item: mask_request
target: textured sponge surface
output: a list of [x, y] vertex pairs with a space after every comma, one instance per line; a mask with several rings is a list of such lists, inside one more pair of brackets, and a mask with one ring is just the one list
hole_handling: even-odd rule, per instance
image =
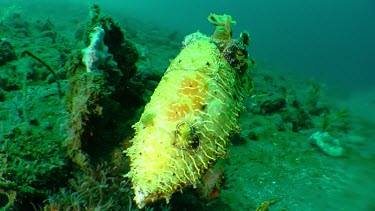
[[145, 108], [139, 122], [134, 125], [136, 134], [133, 140], [133, 145], [126, 152], [131, 160], [131, 170], [127, 175], [132, 181], [135, 194], [135, 201], [139, 207], [143, 207], [146, 203], [162, 198], [170, 199], [170, 195], [188, 185], [196, 186], [201, 176], [216, 160], [226, 155], [226, 148], [231, 133], [239, 128], [237, 124], [239, 113], [242, 108], [242, 95], [239, 89], [238, 76], [236, 72], [221, 55], [215, 44], [208, 37], [195, 41], [184, 48], [177, 57], [173, 60]]

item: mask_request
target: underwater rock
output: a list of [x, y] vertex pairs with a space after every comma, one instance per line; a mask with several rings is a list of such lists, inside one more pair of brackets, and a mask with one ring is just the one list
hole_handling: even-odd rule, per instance
[[327, 132], [316, 132], [310, 136], [308, 140], [314, 145], [318, 147], [322, 152], [330, 156], [335, 157], [343, 156], [344, 154], [344, 148], [340, 145], [340, 140], [333, 137]]
[[256, 132], [250, 131], [247, 136], [247, 138], [254, 141], [258, 141], [259, 140], [259, 136]]
[[5, 38], [1, 38], [3, 39], [0, 39], [0, 65], [3, 65], [8, 62], [12, 60], [18, 59], [13, 48], [11, 44]]
[[40, 37], [43, 37], [41, 38], [46, 37], [51, 38], [52, 42], [55, 43], [58, 35], [56, 31], [51, 30], [49, 31], [43, 31], [40, 35]]
[[[87, 48], [73, 52], [70, 58], [66, 64], [67, 73], [67, 77], [69, 81], [68, 88], [66, 106], [71, 115], [69, 125], [72, 134], [70, 138], [67, 142], [68, 153], [73, 162], [84, 168], [89, 166], [89, 160], [95, 155], [95, 159], [111, 151], [111, 147], [117, 146], [120, 141], [123, 141], [124, 134], [130, 133], [130, 125], [135, 122], [128, 123], [129, 128], [123, 129], [125, 124], [134, 114], [134, 108], [128, 109], [142, 96], [128, 97], [132, 90], [129, 90], [129, 72], [136, 68], [135, 63], [138, 57], [136, 49], [132, 47], [132, 43], [126, 40], [123, 31], [112, 18], [102, 15], [98, 5], [93, 5], [90, 9], [90, 15], [89, 20], [84, 29], [83, 40]], [[123, 54], [123, 57], [129, 57], [126, 62], [122, 61], [118, 62], [115, 56], [118, 53]], [[119, 119], [125, 115], [129, 118], [124, 119], [119, 120]]]
[[[238, 120], [240, 112], [243, 108], [243, 99], [245, 94], [249, 93], [251, 86], [246, 82], [251, 81], [248, 74], [243, 68], [247, 67], [248, 55], [245, 45], [241, 40], [231, 39], [231, 16], [210, 14], [209, 19], [216, 27], [213, 37], [198, 35], [196, 39], [190, 39], [185, 42], [186, 46], [171, 63], [158, 86], [155, 90], [140, 119], [133, 127], [136, 131], [132, 146], [125, 151], [131, 162], [131, 171], [126, 175], [132, 182], [135, 195], [134, 199], [139, 208], [143, 208], [147, 204], [163, 198], [168, 202], [172, 194], [188, 186], [196, 187], [204, 173], [219, 159], [227, 156], [226, 148], [229, 143], [230, 137], [239, 130]], [[224, 50], [237, 52], [236, 56], [231, 58], [232, 53], [223, 55]]]
[[264, 114], [268, 114], [275, 113], [286, 107], [286, 101], [284, 98], [280, 97], [271, 97], [267, 99], [260, 103], [260, 107], [262, 110]]
[[47, 31], [54, 31], [55, 26], [54, 25], [51, 21], [50, 19], [45, 19], [47, 20], [37, 20], [36, 22], [36, 26], [34, 26], [42, 32]]
[[312, 120], [310, 116], [305, 110], [301, 109], [290, 109], [288, 112], [289, 117], [285, 119], [287, 119], [289, 118], [290, 123], [291, 121], [292, 127], [292, 131], [295, 132], [299, 132], [300, 130], [312, 128], [314, 126]]
[[5, 24], [9, 25], [11, 27], [17, 29], [22, 29], [20, 28], [28, 29], [29, 25], [29, 23], [22, 18], [21, 12], [15, 12], [8, 14], [4, 19]]

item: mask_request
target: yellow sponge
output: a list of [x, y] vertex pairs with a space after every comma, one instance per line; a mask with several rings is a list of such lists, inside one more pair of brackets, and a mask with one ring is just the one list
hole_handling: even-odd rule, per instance
[[[182, 51], [171, 63], [147, 105], [139, 121], [133, 126], [136, 132], [132, 146], [125, 151], [131, 160], [131, 170], [126, 176], [131, 179], [135, 195], [134, 199], [140, 209], [150, 202], [163, 198], [168, 201], [173, 193], [189, 185], [195, 187], [203, 173], [219, 158], [226, 156], [226, 148], [228, 144], [230, 135], [234, 132], [239, 130], [238, 121], [239, 114], [243, 107], [242, 103], [243, 97], [242, 83], [245, 73], [232, 63], [247, 64], [247, 51], [243, 53], [243, 42], [229, 38], [219, 42], [210, 37], [198, 33], [190, 37]], [[225, 49], [230, 47], [235, 50], [233, 59], [229, 54], [225, 57]], [[246, 65], [241, 68], [246, 70]]]

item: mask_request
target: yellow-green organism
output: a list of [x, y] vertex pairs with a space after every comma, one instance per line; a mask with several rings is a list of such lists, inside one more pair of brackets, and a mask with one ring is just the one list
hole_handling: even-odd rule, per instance
[[216, 160], [226, 156], [226, 150], [231, 134], [239, 130], [238, 119], [243, 106], [243, 97], [251, 90], [251, 83], [247, 72], [249, 59], [246, 46], [249, 42], [248, 33], [243, 33], [240, 40], [232, 39], [232, 32], [231, 23], [235, 23], [230, 16], [211, 14], [207, 19], [215, 25], [216, 29], [212, 37], [206, 36], [198, 32], [187, 36], [183, 43], [183, 48], [177, 57], [172, 61], [146, 107], [139, 121], [134, 125], [135, 133], [132, 146], [125, 151], [130, 158], [130, 172], [125, 176], [131, 179], [135, 195], [134, 199], [140, 209], [148, 203], [164, 198], [168, 202], [172, 194], [185, 187], [191, 185], [195, 187], [203, 173], [214, 164]]

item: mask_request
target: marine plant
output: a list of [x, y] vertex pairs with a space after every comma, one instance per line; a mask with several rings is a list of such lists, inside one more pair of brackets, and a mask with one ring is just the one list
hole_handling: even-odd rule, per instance
[[69, 187], [61, 188], [59, 192], [49, 197], [45, 202], [44, 210], [117, 210], [119, 206], [124, 207], [128, 205], [127, 197], [123, 197], [124, 193], [126, 195], [128, 191], [126, 187], [126, 183], [122, 182], [113, 174], [117, 169], [109, 167], [107, 163], [104, 163], [99, 165], [94, 169], [88, 168], [79, 174], [75, 174], [75, 178], [69, 180]]
[[348, 121], [349, 113], [347, 109], [341, 109], [333, 113], [327, 113], [327, 112], [322, 114], [321, 126], [320, 127], [322, 132], [325, 132], [335, 130], [341, 130], [346, 131], [348, 128], [347, 119]]

